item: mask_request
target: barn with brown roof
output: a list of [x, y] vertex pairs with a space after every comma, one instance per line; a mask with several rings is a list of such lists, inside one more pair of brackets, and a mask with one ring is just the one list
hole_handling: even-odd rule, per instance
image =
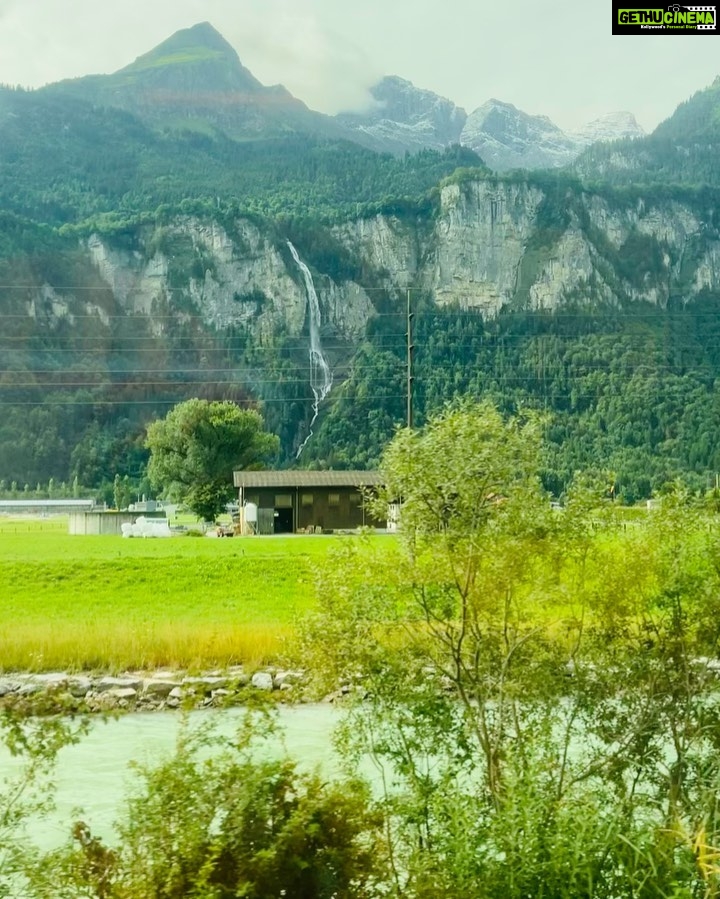
[[366, 502], [367, 492], [383, 484], [383, 479], [379, 472], [367, 471], [317, 471], [292, 470], [288, 471], [234, 471], [234, 484], [239, 490], [239, 504], [246, 529], [260, 534], [297, 533], [324, 533], [356, 529], [364, 526], [385, 528], [388, 522], [375, 520], [369, 513]]

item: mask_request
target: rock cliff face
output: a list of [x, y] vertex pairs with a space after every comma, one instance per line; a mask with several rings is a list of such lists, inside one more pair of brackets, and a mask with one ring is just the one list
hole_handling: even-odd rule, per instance
[[[720, 290], [720, 235], [696, 200], [624, 199], [585, 191], [570, 182], [491, 178], [447, 183], [439, 192], [434, 218], [402, 218], [381, 215], [336, 226], [332, 234], [363, 273], [362, 282], [331, 278], [307, 259], [315, 280], [324, 332], [352, 345], [362, 338], [368, 320], [374, 313], [373, 292], [381, 289], [398, 294], [408, 288], [425, 290], [438, 304], [477, 308], [492, 317], [504, 307], [553, 309], [568, 301], [590, 304], [642, 301], [664, 306], [671, 297], [688, 301], [704, 290]], [[95, 234], [84, 243], [87, 257], [99, 279], [110, 290], [118, 311], [147, 316], [154, 333], [161, 335], [164, 315], [199, 319], [213, 332], [237, 325], [260, 345], [281, 334], [296, 338], [307, 332], [307, 297], [302, 277], [285, 243], [245, 219], [233, 223], [232, 229], [190, 218], [176, 221], [160, 229], [142, 229], [134, 249], [118, 248]], [[57, 316], [71, 315], [73, 304], [46, 284], [27, 310], [36, 317], [41, 309]], [[107, 302], [96, 309], [100, 320], [107, 320]]]
[[431, 292], [437, 303], [476, 307], [493, 316], [505, 306], [552, 309], [569, 300], [592, 304], [630, 300], [665, 305], [672, 296], [688, 301], [704, 289], [720, 290], [720, 234], [708, 225], [702, 210], [691, 203], [630, 200], [622, 202], [573, 188], [546, 189], [531, 181], [506, 181], [489, 179], [446, 185], [440, 193], [438, 212], [432, 230], [416, 230], [397, 220], [380, 218], [347, 226], [338, 233], [347, 246], [362, 254], [364, 262], [382, 272], [385, 286], [418, 287]]
[[[143, 313], [151, 319], [163, 310], [174, 312], [181, 318], [190, 314], [199, 315], [207, 326], [220, 330], [232, 325], [245, 327], [260, 343], [279, 333], [298, 337], [305, 327], [307, 298], [303, 282], [290, 257], [254, 224], [243, 220], [236, 222], [233, 237], [218, 224], [188, 219], [177, 221], [162, 230], [162, 234], [146, 230], [140, 236], [141, 248], [133, 251], [115, 249], [95, 234], [87, 242], [87, 249], [93, 264], [123, 310], [129, 313]], [[321, 277], [318, 292], [323, 323], [342, 339], [352, 341], [360, 339], [372, 307], [368, 294], [353, 282], [336, 283]]]
[[533, 231], [542, 194], [538, 189], [527, 184], [507, 184], [501, 189], [491, 182], [471, 182], [464, 185], [451, 185], [442, 190], [440, 214], [432, 246], [427, 255], [427, 268], [423, 280], [435, 292], [439, 302], [459, 301], [462, 305], [475, 306], [492, 315], [513, 296], [517, 285], [519, 267]]

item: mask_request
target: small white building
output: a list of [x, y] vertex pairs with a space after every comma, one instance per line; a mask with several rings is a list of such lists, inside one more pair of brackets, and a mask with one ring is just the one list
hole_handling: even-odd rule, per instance
[[82, 536], [89, 535], [113, 535], [122, 536], [123, 532], [122, 525], [134, 525], [139, 518], [167, 520], [164, 512], [152, 513], [103, 511], [95, 512], [74, 512], [69, 515], [69, 534]]

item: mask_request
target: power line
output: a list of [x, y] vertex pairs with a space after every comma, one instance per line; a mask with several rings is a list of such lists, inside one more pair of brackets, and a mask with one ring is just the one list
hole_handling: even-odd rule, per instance
[[[115, 407], [158, 406], [175, 405], [179, 401], [175, 398], [158, 398], [147, 400], [49, 400], [14, 402], [0, 400], [0, 406], [10, 408], [41, 407]], [[595, 400], [623, 396], [619, 391], [578, 391], [571, 389], [565, 392], [551, 392], [528, 395], [518, 398], [531, 405], [535, 402], [549, 402], [572, 406], [583, 400]], [[232, 400], [238, 405], [263, 406], [287, 406], [299, 403], [312, 403], [313, 397], [289, 398], [243, 398]], [[395, 394], [367, 394], [360, 398], [354, 395], [346, 396], [337, 396], [335, 400], [343, 400], [354, 403], [394, 400], [406, 401], [406, 392]], [[500, 390], [508, 386], [497, 383], [486, 385], [469, 385], [462, 391], [462, 395], [479, 396], [490, 391]], [[452, 391], [448, 393], [443, 392], [440, 398], [448, 398], [459, 395], [459, 391]], [[562, 408], [553, 411], [563, 412]]]
[[[214, 352], [264, 354], [271, 353], [279, 357], [284, 352], [301, 352], [307, 350], [308, 342], [302, 338], [292, 338], [279, 346], [269, 346], [261, 344], [249, 345], [244, 342], [206, 345], [198, 342], [190, 346], [162, 344], [159, 337], [67, 337], [52, 346], [22, 346], [37, 339], [37, 336], [1, 336], [0, 341], [10, 345], [0, 346], [0, 351], [21, 353], [52, 352], [90, 352], [115, 353], [124, 349], [152, 350], [157, 355], [187, 352], [202, 353]], [[611, 331], [571, 334], [493, 334], [463, 335], [463, 341], [453, 340], [452, 332], [445, 332], [433, 345], [439, 347], [443, 344], [449, 348], [477, 348], [519, 344], [527, 344], [530, 349], [541, 339], [551, 342], [551, 347], [572, 345], [581, 351], [587, 339], [593, 339], [594, 343], [623, 340], [625, 348], [654, 348], [663, 347], [684, 348], [665, 334], [630, 335]], [[374, 349], [406, 349], [406, 334], [377, 335], [379, 339], [364, 338], [356, 344], [349, 340], [343, 343], [323, 344], [323, 349], [339, 351]], [[716, 338], [701, 341], [698, 337], [696, 345], [702, 348], [719, 346], [720, 340]], [[419, 337], [425, 346], [430, 346], [423, 333], [415, 331], [414, 337]], [[720, 315], [717, 319], [720, 331]]]
[[[458, 308], [451, 305], [438, 307], [432, 310], [418, 310], [414, 312], [416, 317], [449, 318], [468, 318], [481, 319], [489, 324], [493, 324], [514, 318], [550, 321], [557, 319], [625, 319], [629, 321], [648, 318], [662, 321], [664, 317], [676, 316], [681, 320], [704, 316], [711, 318], [717, 317], [717, 311], [703, 311], [685, 307], [681, 311], [658, 307], [647, 312], [619, 307], [606, 308], [595, 306], [582, 306], [575, 310], [549, 309], [505, 310], [491, 316], [486, 316], [479, 302], [477, 308]], [[67, 317], [74, 320], [111, 321], [175, 321], [181, 324], [190, 321], [200, 321], [210, 326], [214, 325], [212, 317], [177, 310], [174, 315], [161, 315], [132, 312], [120, 314], [109, 314], [99, 309], [97, 313], [67, 313]], [[393, 311], [373, 311], [368, 317], [368, 322], [378, 318], [393, 317], [404, 318], [407, 313], [403, 310]], [[34, 320], [31, 315], [19, 313], [0, 313], [0, 319]], [[0, 289], [28, 289], [27, 285], [0, 285]], [[63, 289], [72, 290], [97, 290], [97, 288], [53, 288], [53, 290]], [[226, 328], [243, 323], [240, 321], [229, 321]], [[672, 294], [668, 296], [684, 298], [684, 293]], [[185, 290], [180, 288], [167, 288], [171, 292]], [[395, 293], [405, 293], [401, 288], [393, 288]], [[258, 301], [247, 299], [248, 306]], [[372, 288], [361, 288], [365, 293]], [[238, 306], [242, 306], [242, 301], [237, 301]]]
[[[140, 406], [177, 405], [178, 399], [132, 400], [123, 401], [115, 400], [87, 400], [77, 401], [73, 400], [63, 401], [46, 400], [15, 403], [0, 400], [0, 406], [9, 407], [65, 406], [69, 407]], [[309, 396], [290, 399], [285, 398], [255, 399], [240, 399], [232, 401], [237, 404], [258, 405], [262, 406], [270, 404], [275, 405], [291, 405], [295, 403], [304, 402], [312, 403], [315, 397]], [[381, 395], [368, 396], [367, 399], [378, 400], [405, 399], [405, 393], [401, 394]]]
[[[0, 378], [6, 375], [37, 376], [54, 376], [57, 380], [18, 382], [0, 380], [0, 389], [21, 386], [104, 386], [133, 385], [141, 383], [204, 383], [211, 382], [285, 385], [306, 382], [308, 366], [293, 366], [282, 371], [272, 378], [259, 378], [255, 375], [263, 370], [241, 370], [231, 367], [222, 368], [112, 369], [97, 371], [74, 368], [12, 369], [0, 370]], [[562, 365], [551, 366], [544, 373], [544, 378], [576, 378], [597, 373], [606, 373], [610, 376], [626, 379], [629, 375], [676, 374], [681, 377], [696, 375], [704, 379], [710, 376], [720, 378], [720, 373], [700, 362], [687, 369], [666, 362], [650, 361], [639, 365], [636, 359], [626, 359], [621, 364], [604, 360], [573, 363], [562, 360]], [[477, 360], [449, 361], [436, 360], [432, 361], [432, 371], [454, 372], [464, 369], [472, 370], [477, 374], [494, 374], [498, 360], [490, 360], [494, 365], [477, 367]], [[550, 364], [548, 358], [537, 357], [523, 360], [511, 367], [518, 371]], [[159, 374], [167, 376], [157, 381], [132, 380], [119, 382], [113, 378], [120, 375], [126, 378], [145, 374]], [[360, 364], [353, 359], [351, 372], [346, 380], [363, 371], [376, 371], [373, 366]], [[84, 375], [104, 380], [63, 383], [62, 379], [70, 376], [79, 377]], [[399, 374], [407, 371], [406, 363], [397, 355], [396, 364]], [[188, 374], [206, 374], [204, 379], [187, 379], [175, 377]], [[375, 381], [392, 379], [392, 374], [382, 378], [379, 374], [366, 380]], [[212, 375], [228, 375], [229, 380]], [[517, 377], [527, 377], [518, 373]]]
[[[38, 381], [0, 383], [0, 390], [30, 389], [40, 387], [51, 387], [55, 389], [76, 388], [111, 388], [115, 389], [160, 386], [167, 387], [187, 387], [195, 385], [224, 385], [240, 387], [253, 387], [261, 385], [288, 386], [302, 384], [307, 384], [307, 379], [299, 379], [275, 380], [273, 379], [253, 380], [248, 383], [244, 380], [203, 379], [199, 380], [167, 380], [148, 381], [138, 380], [134, 381], [76, 382]], [[361, 383], [393, 383], [396, 379], [391, 377], [366, 379]]]

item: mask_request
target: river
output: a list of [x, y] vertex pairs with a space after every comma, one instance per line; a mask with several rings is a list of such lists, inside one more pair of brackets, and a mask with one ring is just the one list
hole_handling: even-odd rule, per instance
[[[129, 714], [115, 719], [93, 721], [90, 732], [77, 744], [60, 750], [54, 779], [56, 808], [47, 818], [31, 821], [27, 831], [28, 838], [41, 849], [51, 849], [67, 841], [72, 821], [83, 819], [95, 834], [111, 843], [114, 837], [114, 824], [133, 779], [130, 762], [150, 763], [158, 762], [172, 754], [182, 719], [180, 715], [166, 711]], [[285, 750], [307, 770], [319, 765], [332, 771], [336, 763], [331, 742], [332, 728], [339, 718], [339, 711], [329, 703], [278, 707], [278, 718], [284, 737], [276, 737], [264, 742], [262, 751], [269, 757], [280, 757]], [[210, 722], [217, 726], [217, 735], [230, 736], [235, 732], [244, 713], [243, 709], [192, 712], [188, 718], [192, 727]], [[19, 764], [3, 746], [0, 750], [0, 792], [4, 781], [18, 771]]]

